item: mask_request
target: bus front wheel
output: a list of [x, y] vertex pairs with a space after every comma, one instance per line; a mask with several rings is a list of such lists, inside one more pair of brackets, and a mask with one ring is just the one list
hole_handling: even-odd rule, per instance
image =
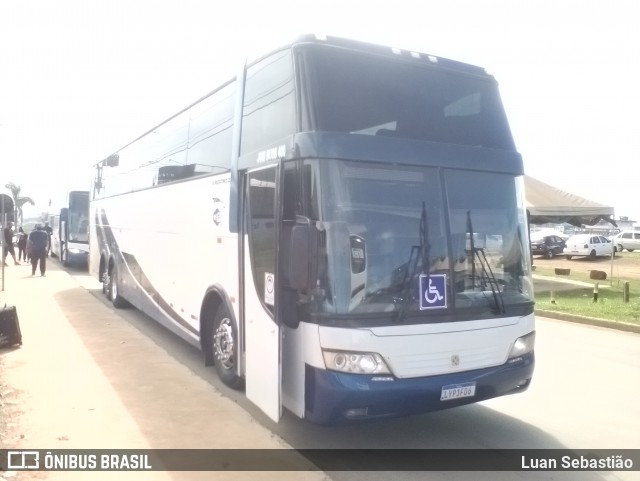
[[238, 355], [238, 338], [237, 329], [226, 307], [220, 306], [212, 320], [211, 319], [205, 324], [203, 333], [204, 339], [203, 347], [205, 351], [205, 357], [209, 365], [213, 360], [213, 364], [219, 378], [224, 384], [233, 389], [241, 389], [244, 384], [243, 378], [237, 375], [236, 371]]

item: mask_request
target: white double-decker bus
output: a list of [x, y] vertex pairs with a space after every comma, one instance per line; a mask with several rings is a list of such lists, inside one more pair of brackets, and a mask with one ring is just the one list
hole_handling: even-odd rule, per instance
[[246, 396], [276, 421], [286, 409], [315, 423], [334, 424], [351, 420], [409, 415], [467, 404], [527, 389], [534, 370], [534, 305], [523, 184], [523, 162], [515, 147], [494, 78], [481, 68], [425, 54], [330, 37], [305, 36], [246, 64], [239, 75], [98, 163], [90, 203], [90, 271], [103, 281], [104, 291], [117, 308], [131, 304], [202, 350], [204, 359], [228, 386], [246, 390]]

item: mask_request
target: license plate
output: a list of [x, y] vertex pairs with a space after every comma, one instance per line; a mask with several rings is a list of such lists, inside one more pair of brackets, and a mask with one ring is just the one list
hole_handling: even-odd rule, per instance
[[469, 397], [473, 397], [475, 394], [476, 386], [476, 382], [469, 382], [467, 383], [455, 384], [443, 386], [441, 392], [441, 396], [440, 400], [444, 401]]

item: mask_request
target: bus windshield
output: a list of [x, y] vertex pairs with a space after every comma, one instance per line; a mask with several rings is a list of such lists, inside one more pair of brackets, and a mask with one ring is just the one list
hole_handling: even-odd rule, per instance
[[74, 191], [70, 193], [69, 199], [68, 222], [68, 238], [70, 242], [84, 243], [88, 243], [89, 225], [89, 193], [86, 191]]
[[311, 91], [312, 130], [386, 136], [484, 147], [516, 151], [495, 80], [479, 69], [464, 74], [436, 68], [428, 62], [419, 64], [398, 58], [384, 58], [374, 55], [364, 55], [352, 51], [317, 46], [308, 49], [305, 61], [310, 71]]
[[527, 254], [524, 208], [518, 207], [519, 181], [514, 176], [418, 166], [400, 166], [388, 167], [367, 163], [335, 160], [317, 163], [325, 179], [318, 225], [325, 238], [326, 252], [323, 285], [325, 293], [319, 314], [363, 314], [382, 313], [415, 315], [428, 307], [419, 298], [419, 277], [438, 277], [442, 283], [441, 296], [448, 295], [450, 299], [431, 312], [435, 314], [454, 308], [460, 313], [467, 310], [471, 316], [509, 315], [515, 306], [531, 305], [533, 294], [529, 280], [530, 264]]

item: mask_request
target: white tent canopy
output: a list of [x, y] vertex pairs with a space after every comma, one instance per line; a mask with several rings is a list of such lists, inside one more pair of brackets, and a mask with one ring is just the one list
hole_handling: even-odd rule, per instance
[[558, 223], [569, 223], [576, 226], [587, 225], [594, 225], [603, 219], [613, 224], [614, 208], [592, 201], [562, 190], [526, 175], [524, 175], [526, 207], [529, 213], [529, 219], [531, 224]]

